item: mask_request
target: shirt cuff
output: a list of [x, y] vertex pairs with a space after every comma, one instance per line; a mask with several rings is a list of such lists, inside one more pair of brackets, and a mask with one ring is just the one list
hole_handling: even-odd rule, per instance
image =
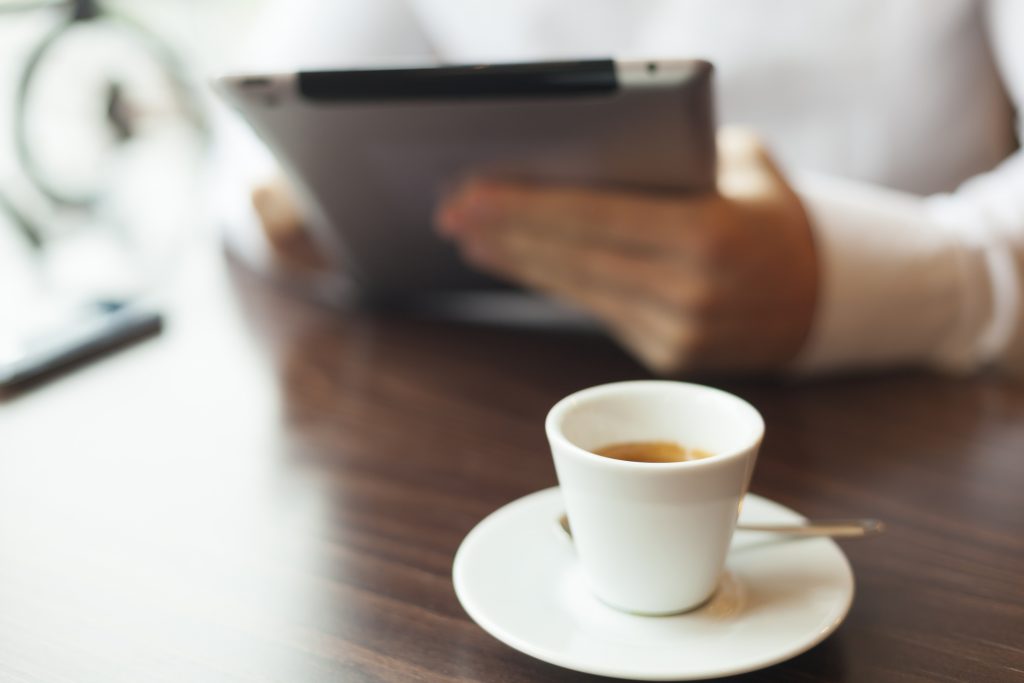
[[930, 365], [953, 371], [970, 369], [982, 362], [975, 339], [992, 314], [990, 286], [984, 255], [963, 240], [957, 230], [933, 217], [924, 198], [867, 184], [816, 175], [795, 175], [793, 184], [812, 224], [821, 271], [816, 312], [809, 339], [794, 365], [798, 372], [890, 367], [896, 365]]

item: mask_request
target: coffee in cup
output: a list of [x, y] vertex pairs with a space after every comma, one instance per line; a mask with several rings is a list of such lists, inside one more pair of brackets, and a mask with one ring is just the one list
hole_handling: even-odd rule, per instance
[[610, 444], [594, 449], [595, 454], [610, 458], [634, 462], [662, 463], [691, 461], [711, 457], [712, 454], [702, 449], [686, 447], [673, 441], [630, 441]]

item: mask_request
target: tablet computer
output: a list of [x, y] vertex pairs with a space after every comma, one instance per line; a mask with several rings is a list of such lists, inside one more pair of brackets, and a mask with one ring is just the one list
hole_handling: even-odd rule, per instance
[[220, 93], [241, 113], [276, 156], [291, 181], [308, 228], [323, 249], [342, 263], [363, 296], [379, 300], [410, 299], [500, 287], [500, 283], [464, 267], [453, 247], [435, 236], [430, 222], [439, 197], [469, 175], [524, 181], [640, 189], [651, 191], [708, 191], [714, 187], [715, 160], [710, 63], [698, 60], [617, 61], [606, 59], [581, 61], [223, 75], [216, 83]]

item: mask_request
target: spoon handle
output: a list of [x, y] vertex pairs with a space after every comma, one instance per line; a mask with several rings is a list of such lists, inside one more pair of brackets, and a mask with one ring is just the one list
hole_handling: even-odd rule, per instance
[[[743, 531], [763, 532], [808, 537], [856, 538], [870, 536], [882, 533], [886, 528], [884, 522], [876, 519], [865, 518], [861, 519], [811, 520], [796, 524], [738, 524], [736, 528]], [[572, 532], [566, 515], [562, 514], [557, 521], [560, 529], [567, 537], [571, 538]]]
[[861, 537], [879, 534], [885, 530], [885, 525], [882, 521], [875, 519], [836, 519], [834, 520], [810, 520], [805, 523], [799, 524], [737, 524], [737, 530], [776, 533], [801, 536], [827, 536], [835, 538], [848, 538]]

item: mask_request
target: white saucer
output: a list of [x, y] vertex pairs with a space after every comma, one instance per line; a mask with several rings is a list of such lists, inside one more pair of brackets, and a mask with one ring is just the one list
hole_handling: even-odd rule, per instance
[[[854, 590], [853, 573], [841, 549], [830, 539], [792, 539], [761, 533], [736, 531], [728, 558], [726, 573], [715, 596], [701, 608], [679, 616], [647, 617], [617, 612], [591, 595], [580, 572], [569, 540], [559, 537], [555, 521], [563, 510], [559, 488], [549, 488], [514, 501], [486, 517], [467, 535], [454, 558], [453, 577], [456, 594], [470, 617], [495, 638], [524, 653], [553, 664], [578, 671], [635, 680], [692, 680], [737, 674], [769, 666], [798, 655], [823, 640], [839, 626], [850, 607]], [[792, 510], [750, 493], [745, 499], [740, 517], [743, 522], [796, 522], [804, 519]]]

